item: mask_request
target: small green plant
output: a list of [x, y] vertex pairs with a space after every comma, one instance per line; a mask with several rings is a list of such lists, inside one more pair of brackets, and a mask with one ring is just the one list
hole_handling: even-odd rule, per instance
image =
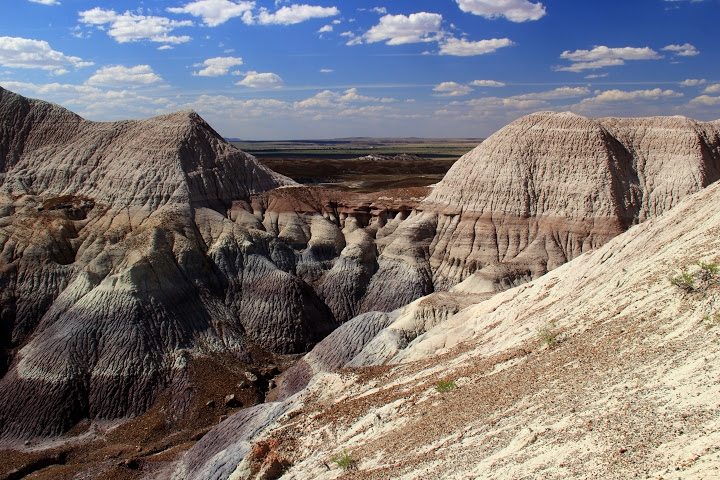
[[707, 284], [715, 280], [720, 272], [720, 268], [717, 264], [711, 263], [706, 263], [698, 260], [697, 264], [701, 270], [699, 274], [700, 281]]
[[557, 326], [555, 321], [551, 321], [548, 325], [537, 330], [537, 334], [540, 340], [544, 343], [550, 348], [555, 348], [558, 344], [557, 335], [558, 337]]
[[457, 388], [457, 384], [453, 381], [439, 381], [436, 385], [436, 390], [440, 393], [446, 393]]
[[674, 285], [688, 293], [693, 293], [696, 289], [695, 280], [694, 276], [687, 272], [683, 271], [679, 276], [670, 276], [670, 282]]
[[671, 275], [669, 279], [672, 284], [677, 287], [688, 293], [700, 292], [705, 291], [713, 284], [717, 282], [720, 275], [720, 265], [701, 261], [697, 261], [696, 264], [700, 269], [694, 274], [684, 270], [679, 275], [675, 276]]
[[344, 450], [343, 452], [332, 457], [330, 460], [344, 470], [352, 470], [357, 467], [356, 462], [351, 453]]
[[713, 315], [706, 315], [703, 319], [707, 329], [709, 329], [720, 326], [720, 313], [716, 313]]

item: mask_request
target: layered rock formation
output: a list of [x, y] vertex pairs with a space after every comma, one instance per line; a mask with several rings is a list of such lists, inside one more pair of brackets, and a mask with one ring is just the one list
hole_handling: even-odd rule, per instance
[[506, 126], [459, 160], [410, 217], [392, 236], [379, 242], [379, 271], [368, 288], [363, 308], [389, 311], [435, 290], [446, 290], [471, 276], [488, 291], [497, 291], [535, 278], [582, 254], [603, 244], [632, 225], [663, 213], [683, 198], [720, 178], [720, 141], [717, 123], [702, 123], [683, 117], [659, 117], [639, 119], [590, 119], [569, 113], [542, 112], [524, 117]]
[[[413, 327], [413, 318], [438, 319], [437, 315], [421, 314], [467, 297], [474, 289], [471, 281], [441, 302], [437, 294], [393, 313], [388, 328], [388, 316], [363, 315], [334, 332], [334, 349], [321, 343], [305, 360], [305, 367], [369, 365], [314, 376], [305, 390], [283, 401], [260, 406], [252, 422], [238, 415], [205, 436], [176, 467], [174, 479], [190, 474], [204, 478], [257, 479], [269, 471], [294, 479], [331, 479], [344, 474], [338, 459], [343, 453], [356, 478], [587, 478], [602, 472], [603, 478], [709, 478], [720, 470], [720, 417], [717, 393], [720, 370], [720, 284], [717, 277], [703, 281], [697, 261], [719, 263], [720, 184], [715, 184], [685, 199], [659, 217], [631, 228], [595, 251], [588, 252], [536, 280], [444, 316], [437, 325], [391, 355], [368, 353], [369, 346], [392, 330], [399, 333]], [[696, 277], [695, 291], [686, 292], [668, 280], [682, 270]], [[251, 440], [244, 434], [250, 427], [255, 431]], [[367, 331], [380, 332], [368, 341]]]
[[[196, 361], [224, 354], [251, 366], [272, 354], [305, 353], [346, 322], [283, 377], [275, 396], [283, 399], [303, 388], [314, 375], [343, 366], [362, 366], [385, 362], [396, 357], [419, 335], [471, 304], [507, 287], [530, 280], [603, 243], [635, 223], [657, 216], [719, 176], [718, 125], [679, 118], [591, 120], [569, 114], [539, 113], [515, 122], [463, 158], [433, 191], [422, 187], [374, 194], [349, 194], [298, 186], [223, 141], [195, 112], [181, 112], [149, 120], [106, 123], [89, 122], [55, 105], [24, 98], [0, 89], [0, 438], [58, 435], [84, 419], [115, 419], [139, 416], [163, 397], [167, 425], [182, 420], [198, 391], [190, 373]], [[433, 291], [439, 291], [396, 312], [387, 313]]]
[[258, 362], [257, 349], [280, 354], [305, 353], [343, 322], [357, 314], [368, 282], [377, 269], [375, 237], [391, 233], [426, 193], [426, 189], [404, 190], [391, 197], [334, 194], [325, 190], [300, 187], [228, 144], [194, 112], [181, 112], [148, 120], [101, 123], [87, 121], [56, 105], [21, 97], [0, 88], [0, 354], [0, 438], [57, 435], [84, 419], [111, 419], [137, 416], [147, 410], [162, 394], [170, 398], [166, 414], [169, 425], [183, 418], [197, 390], [188, 374], [196, 360], [215, 355], [230, 355], [250, 365]]

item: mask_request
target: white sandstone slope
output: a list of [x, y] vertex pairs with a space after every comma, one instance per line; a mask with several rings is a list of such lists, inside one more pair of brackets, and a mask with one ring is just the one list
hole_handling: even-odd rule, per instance
[[[251, 440], [244, 436], [233, 446], [232, 433], [221, 427], [205, 436], [177, 469], [178, 478], [244, 478], [265, 478], [270, 471], [285, 479], [488, 478], [717, 478], [720, 472], [720, 284], [714, 281], [690, 294], [671, 284], [669, 277], [681, 271], [698, 272], [697, 260], [720, 263], [720, 184], [716, 183], [684, 200], [663, 215], [636, 226], [597, 249], [580, 256], [540, 278], [463, 309], [412, 342], [388, 363], [315, 375], [306, 389], [283, 402], [262, 406], [269, 415]], [[345, 452], [355, 461], [353, 470], [344, 471], [330, 459]], [[453, 381], [456, 388], [440, 394], [436, 388], [440, 381]], [[471, 283], [449, 295], [467, 296]], [[542, 339], [549, 335], [558, 341], [554, 348]], [[235, 429], [242, 428], [243, 421], [230, 417]]]

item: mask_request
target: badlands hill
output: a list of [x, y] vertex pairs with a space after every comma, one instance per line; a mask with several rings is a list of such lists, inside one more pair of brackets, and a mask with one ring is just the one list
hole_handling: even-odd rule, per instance
[[488, 292], [498, 291], [538, 277], [587, 251], [598, 247], [636, 223], [662, 214], [686, 196], [699, 190], [720, 178], [720, 129], [716, 123], [704, 123], [683, 117], [662, 117], [631, 119], [590, 119], [570, 113], [539, 112], [519, 119], [506, 126], [459, 160], [410, 217], [393, 235], [379, 241], [379, 271], [369, 286], [363, 309], [389, 311], [436, 290], [446, 290], [471, 276]]
[[[477, 282], [468, 281], [450, 292], [422, 299], [389, 314], [365, 314], [343, 325], [305, 357], [304, 362], [318, 369], [306, 389], [281, 401], [267, 403], [232, 416], [199, 441], [166, 476], [172, 478], [245, 479], [422, 478], [717, 478], [720, 470], [720, 282], [717, 276], [704, 282], [697, 261], [720, 263], [720, 183], [686, 198], [660, 216], [639, 225], [533, 281], [447, 314], [447, 307], [464, 302], [471, 293], [479, 294]], [[669, 278], [683, 271], [694, 276], [695, 290], [689, 291], [672, 284]], [[393, 335], [416, 338], [389, 356]], [[441, 321], [426, 332], [422, 322], [432, 313]]]
[[[276, 355], [305, 353], [347, 319], [356, 315], [370, 277], [377, 269], [374, 236], [393, 231], [427, 192], [424, 188], [403, 190], [381, 199], [360, 195], [343, 195], [301, 187], [228, 144], [194, 112], [186, 111], [142, 121], [100, 123], [87, 121], [58, 106], [0, 89], [0, 379], [0, 438], [8, 440], [61, 434], [87, 418], [98, 421], [136, 417], [162, 401], [165, 423], [171, 431], [198, 414], [207, 422], [221, 414], [203, 408], [206, 402], [223, 403], [225, 393], [243, 398], [232, 406], [261, 402], [268, 383], [286, 360]], [[226, 372], [208, 385], [207, 370]]]
[[[461, 159], [434, 189], [405, 189], [369, 194], [345, 194], [298, 186], [225, 142], [195, 112], [181, 112], [148, 120], [107, 123], [89, 122], [62, 108], [0, 89], [0, 420], [0, 444], [8, 446], [25, 439], [67, 434], [92, 442], [121, 437], [122, 444], [156, 441], [151, 453], [196, 440], [220, 417], [271, 398], [278, 401], [246, 409], [219, 427], [231, 434], [211, 434], [191, 451], [177, 471], [182, 479], [202, 470], [223, 472], [244, 458], [248, 445], [221, 450], [270, 426], [280, 412], [295, 405], [296, 393], [339, 367], [372, 367], [364, 378], [387, 371], [386, 363], [426, 357], [437, 345], [447, 346], [461, 334], [423, 335], [428, 329], [470, 320], [460, 315], [498, 292], [529, 281], [604, 244], [633, 225], [657, 217], [720, 177], [720, 125], [679, 118], [593, 120], [570, 114], [540, 113], [515, 121]], [[154, 426], [126, 439], [117, 422], [135, 418]], [[275, 378], [295, 357], [311, 351], [291, 368]], [[111, 462], [112, 454], [98, 453], [98, 463]], [[516, 291], [491, 298], [515, 298]]]

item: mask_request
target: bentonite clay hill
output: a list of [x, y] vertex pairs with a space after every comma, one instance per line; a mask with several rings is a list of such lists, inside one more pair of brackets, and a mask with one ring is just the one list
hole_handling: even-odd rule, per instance
[[[694, 262], [720, 262], [720, 183], [686, 198], [662, 216], [636, 226], [598, 249], [580, 256], [540, 278], [448, 315], [443, 309], [474, 291], [471, 283], [435, 302], [421, 300], [390, 314], [365, 314], [343, 325], [305, 357], [307, 363], [341, 370], [316, 374], [306, 389], [284, 400], [261, 405], [230, 417], [191, 448], [168, 477], [215, 479], [335, 479], [600, 478], [707, 479], [720, 477], [720, 280], [717, 273]], [[388, 358], [379, 347], [390, 334], [414, 336], [423, 334]], [[694, 290], [674, 285], [669, 279], [683, 271], [694, 278]], [[443, 319], [426, 333], [417, 322], [433, 310]]]
[[[461, 159], [437, 187], [354, 195], [298, 186], [222, 140], [195, 112], [181, 112], [148, 120], [107, 123], [89, 122], [56, 105], [24, 98], [0, 88], [0, 433], [2, 445], [17, 446], [21, 440], [66, 434], [81, 442], [121, 442], [120, 453], [99, 449], [94, 458], [103, 469], [117, 458], [134, 461], [127, 448], [134, 443], [147, 457], [181, 444], [186, 447], [227, 414], [270, 398], [284, 401], [311, 382], [313, 375], [345, 366], [379, 365], [396, 357], [421, 333], [501, 290], [530, 280], [606, 242], [633, 224], [655, 217], [720, 177], [718, 124], [674, 118], [592, 120], [570, 114], [540, 113], [517, 120]], [[249, 437], [274, 415], [257, 406], [242, 413], [255, 422], [244, 426]], [[296, 356], [316, 348], [280, 378], [275, 378]], [[32, 442], [27, 455], [44, 459]]]
[[[301, 187], [228, 144], [195, 113], [187, 111], [142, 121], [100, 123], [87, 121], [55, 104], [27, 99], [0, 88], [0, 376], [0, 437], [7, 440], [61, 434], [85, 418], [97, 421], [135, 417], [162, 401], [165, 422], [171, 430], [201, 406], [203, 417], [216, 418], [223, 413], [204, 408], [205, 402], [222, 403], [222, 398], [204, 398], [214, 389], [201, 386], [207, 361], [227, 373], [227, 393], [247, 397], [237, 405], [256, 403], [285, 359], [273, 355], [305, 353], [347, 319], [356, 315], [370, 278], [378, 268], [374, 239], [391, 233], [429, 191], [423, 188], [386, 192], [383, 197], [339, 193]], [[249, 390], [236, 391], [248, 382], [233, 380], [237, 374], [256, 379]]]
[[684, 198], [720, 178], [720, 130], [717, 123], [704, 123], [683, 117], [661, 117], [630, 119], [590, 119], [570, 113], [539, 112], [522, 118], [503, 128], [457, 162], [433, 191], [393, 235], [378, 241], [382, 254], [379, 259], [379, 270], [368, 287], [363, 310], [390, 311], [434, 290], [445, 290], [473, 275], [483, 291], [494, 292], [536, 278], [583, 253], [603, 244], [632, 225], [663, 213]]

